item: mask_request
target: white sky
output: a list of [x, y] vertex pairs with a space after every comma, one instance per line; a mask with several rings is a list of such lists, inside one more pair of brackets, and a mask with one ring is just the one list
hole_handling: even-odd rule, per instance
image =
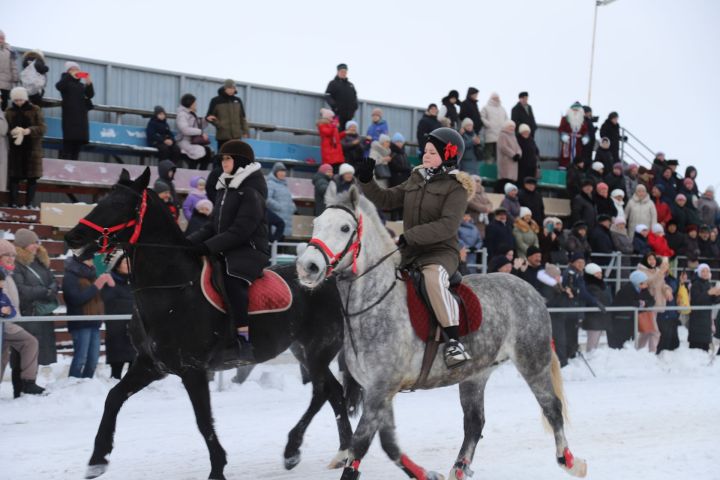
[[[11, 44], [79, 56], [319, 92], [324, 90], [338, 62], [349, 63], [351, 79], [363, 99], [422, 106], [438, 101], [451, 89], [459, 90], [463, 99], [468, 86], [479, 88], [481, 106], [493, 90], [498, 92], [509, 111], [521, 90], [528, 90], [538, 122], [557, 124], [561, 115], [575, 99], [586, 103], [594, 0], [562, 0], [388, 1], [366, 0], [362, 2], [278, 0], [254, 1], [111, 1], [34, 0], [31, 8], [19, 1], [4, 4], [0, 24]], [[592, 105], [601, 123], [612, 109], [620, 113], [620, 122], [653, 149], [665, 151], [669, 158], [680, 158], [682, 172], [690, 164], [698, 167], [701, 187], [712, 183], [720, 188], [720, 169], [714, 121], [718, 107], [717, 80], [720, 76], [720, 0], [620, 0], [599, 9]]]

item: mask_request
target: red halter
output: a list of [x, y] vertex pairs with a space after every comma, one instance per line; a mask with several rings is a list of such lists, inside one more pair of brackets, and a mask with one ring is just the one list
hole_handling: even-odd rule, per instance
[[147, 208], [147, 190], [143, 190], [142, 199], [138, 211], [138, 218], [129, 220], [127, 222], [110, 227], [102, 227], [84, 218], [80, 219], [79, 223], [84, 225], [102, 234], [98, 241], [100, 248], [99, 253], [104, 253], [112, 251], [114, 247], [110, 244], [110, 235], [134, 226], [135, 228], [129, 242], [131, 245], [136, 243], [140, 235]]
[[321, 240], [315, 237], [311, 238], [307, 245], [316, 247], [324, 256], [327, 264], [326, 273], [326, 277], [330, 276], [337, 265], [346, 255], [352, 252], [352, 270], [353, 274], [357, 275], [357, 258], [361, 248], [361, 244], [363, 227], [363, 220], [362, 215], [356, 217], [354, 213], [345, 207], [339, 206], [329, 206], [326, 208], [335, 208], [343, 210], [350, 214], [356, 220], [357, 226], [345, 247], [342, 251], [336, 254]]

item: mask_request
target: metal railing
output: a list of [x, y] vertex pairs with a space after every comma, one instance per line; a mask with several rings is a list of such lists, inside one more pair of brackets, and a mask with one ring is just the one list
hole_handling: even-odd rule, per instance
[[[630, 159], [636, 164], [640, 164], [640, 161], [652, 165], [656, 152], [648, 146], [629, 130], [621, 126], [621, 139], [625, 138], [626, 140], [621, 140], [620, 149], [620, 156], [622, 160], [626, 160], [626, 157]], [[632, 150], [635, 153], [629, 154], [628, 148]]]

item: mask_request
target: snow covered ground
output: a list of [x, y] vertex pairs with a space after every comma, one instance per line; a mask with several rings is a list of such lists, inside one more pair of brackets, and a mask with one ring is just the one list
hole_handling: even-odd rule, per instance
[[[579, 359], [563, 370], [572, 422], [566, 431], [574, 454], [588, 460], [588, 479], [720, 479], [718, 440], [720, 421], [720, 360], [711, 363], [709, 355], [685, 348], [656, 357], [645, 352], [598, 350], [588, 359], [598, 376], [594, 379]], [[297, 365], [284, 360], [257, 367], [245, 385], [232, 385], [222, 392], [213, 391], [213, 406], [219, 436], [228, 454], [227, 478], [232, 479], [338, 479], [341, 472], [324, 469], [337, 450], [337, 435], [331, 409], [326, 405], [307, 432], [301, 465], [289, 473], [282, 468], [282, 453], [288, 431], [299, 418], [310, 400], [310, 387], [301, 385]], [[114, 385], [104, 364], [94, 380], [66, 379], [67, 363], [43, 371], [39, 383], [48, 386], [49, 396], [13, 399], [7, 379], [0, 389], [0, 479], [28, 478], [82, 479], [108, 389]], [[205, 479], [210, 470], [206, 447], [197, 430], [190, 404], [178, 379], [171, 377], [153, 385], [131, 399], [121, 413], [109, 470], [103, 479]], [[553, 438], [542, 429], [538, 405], [512, 365], [504, 365], [491, 377], [486, 396], [486, 426], [473, 467], [476, 479], [544, 479], [569, 478], [555, 464]], [[447, 474], [462, 440], [462, 416], [456, 387], [397, 396], [395, 406], [399, 440], [407, 453], [422, 466]], [[401, 479], [407, 477], [385, 457], [376, 440], [362, 465], [363, 479]]]

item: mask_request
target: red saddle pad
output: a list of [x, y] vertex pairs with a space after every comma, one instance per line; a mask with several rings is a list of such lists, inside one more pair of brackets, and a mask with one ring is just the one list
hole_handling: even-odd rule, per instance
[[[285, 280], [274, 271], [267, 269], [263, 271], [263, 276], [252, 283], [249, 290], [249, 314], [254, 315], [268, 313], [282, 312], [290, 308], [293, 299], [291, 289]], [[224, 300], [221, 294], [212, 283], [212, 265], [205, 257], [201, 277], [201, 287], [204, 295], [210, 304], [226, 314], [226, 308]]]
[[[407, 305], [411, 322], [416, 334], [422, 341], [427, 342], [431, 340], [434, 333], [431, 329], [430, 323], [431, 319], [430, 313], [421, 296], [416, 290], [413, 282], [408, 276], [403, 275], [407, 289]], [[464, 284], [460, 284], [459, 286], [450, 290], [462, 299], [462, 304], [459, 305], [460, 321], [459, 327], [460, 335], [463, 336], [478, 330], [482, 322], [482, 308], [479, 300], [472, 290]]]

